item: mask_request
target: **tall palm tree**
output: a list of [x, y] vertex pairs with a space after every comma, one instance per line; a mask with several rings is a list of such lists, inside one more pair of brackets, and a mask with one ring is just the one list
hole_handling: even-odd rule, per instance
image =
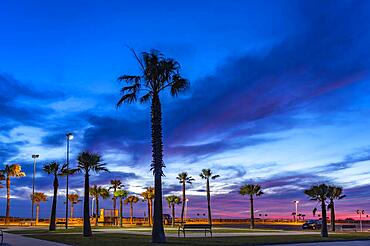
[[83, 231], [83, 237], [91, 237], [92, 235], [91, 227], [90, 222], [89, 197], [89, 180], [90, 172], [98, 173], [103, 172], [108, 172], [108, 170], [105, 166], [101, 161], [101, 156], [98, 154], [85, 151], [79, 154], [77, 160], [78, 162], [77, 171], [84, 173], [84, 200]]
[[127, 197], [124, 201], [125, 204], [130, 204], [130, 224], [133, 224], [133, 204], [137, 203], [139, 200], [140, 199], [136, 196], [131, 195]]
[[166, 57], [158, 51], [153, 50], [149, 52], [143, 52], [140, 57], [133, 50], [133, 53], [140, 67], [141, 74], [136, 76], [128, 75], [124, 75], [118, 78], [118, 80], [128, 82], [127, 86], [122, 87], [121, 92], [123, 94], [117, 104], [118, 107], [124, 103], [132, 103], [138, 100], [142, 103], [151, 102], [151, 126], [152, 148], [152, 158], [151, 169], [153, 170], [154, 178], [155, 197], [154, 202], [154, 220], [152, 234], [152, 243], [164, 243], [166, 239], [163, 226], [162, 186], [162, 180], [164, 163], [163, 158], [162, 112], [160, 97], [160, 93], [169, 89], [172, 96], [176, 96], [185, 90], [189, 87], [189, 82], [180, 75], [180, 64], [176, 61]]
[[171, 196], [166, 197], [166, 199], [168, 203], [170, 210], [171, 208], [172, 214], [172, 227], [174, 227], [175, 219], [175, 205], [177, 205], [181, 203], [181, 198], [179, 196], [173, 195], [169, 195]]
[[128, 191], [124, 190], [120, 189], [122, 190], [118, 190], [114, 192], [114, 196], [117, 198], [119, 198], [120, 209], [119, 210], [119, 216], [120, 220], [119, 221], [120, 227], [122, 227], [122, 223], [123, 211], [122, 212], [123, 208], [123, 199], [128, 196]]
[[317, 201], [321, 203], [322, 217], [321, 236], [324, 237], [328, 237], [327, 222], [326, 205], [326, 201], [328, 198], [329, 192], [329, 188], [326, 184], [322, 184], [320, 185], [312, 186], [311, 188], [304, 191], [305, 194], [311, 198], [311, 200]]
[[343, 192], [343, 188], [341, 187], [333, 186], [329, 186], [328, 196], [329, 200], [328, 210], [329, 208], [331, 211], [331, 231], [335, 232], [335, 211], [334, 200], [340, 200], [344, 198], [346, 196], [342, 194]]
[[17, 178], [26, 176], [24, 172], [22, 172], [21, 167], [21, 165], [17, 164], [12, 164], [10, 165], [5, 165], [4, 169], [2, 170], [0, 170], [0, 173], [5, 176], [6, 181], [7, 195], [6, 215], [5, 224], [9, 224], [10, 220], [10, 184], [11, 186], [10, 180], [12, 177], [16, 177]]
[[95, 210], [96, 215], [95, 226], [98, 226], [99, 210], [99, 197], [101, 197], [104, 199], [108, 199], [110, 195], [109, 196], [109, 192], [106, 188], [100, 187], [102, 186], [93, 185], [94, 186], [90, 187], [90, 190], [89, 190], [91, 197], [92, 195], [95, 199], [95, 205], [96, 212]]
[[142, 194], [140, 194], [144, 197], [144, 201], [147, 201], [148, 209], [148, 219], [149, 227], [151, 224], [153, 215], [152, 212], [152, 202], [154, 198], [154, 188], [152, 187], [148, 187], [147, 186], [146, 191], [142, 192]]
[[73, 218], [74, 216], [74, 205], [75, 205], [82, 201], [82, 200], [79, 199], [79, 195], [76, 193], [71, 193], [73, 194], [68, 194], [68, 198], [70, 206], [70, 218]]
[[182, 185], [182, 206], [181, 219], [181, 223], [184, 223], [184, 214], [186, 198], [186, 183], [191, 184], [195, 179], [190, 176], [189, 176], [187, 172], [183, 172], [178, 174], [177, 178]]
[[209, 169], [203, 169], [200, 175], [201, 178], [206, 180], [206, 190], [207, 196], [208, 214], [208, 222], [211, 226], [212, 224], [211, 208], [210, 193], [210, 187], [209, 180], [211, 179], [213, 180], [221, 176], [217, 175], [213, 175], [211, 170]]
[[67, 166], [66, 164], [61, 166], [61, 165], [54, 161], [48, 164], [43, 167], [43, 171], [50, 175], [54, 175], [53, 188], [54, 189], [53, 196], [52, 207], [51, 212], [49, 228], [49, 231], [55, 231], [56, 229], [56, 213], [57, 203], [58, 189], [59, 185], [58, 176], [62, 176], [66, 174], [67, 170]]
[[35, 224], [38, 225], [39, 219], [39, 214], [40, 204], [41, 202], [45, 202], [47, 201], [47, 197], [44, 193], [40, 192], [36, 192], [30, 196], [32, 201], [33, 201], [36, 206], [36, 219]]
[[254, 217], [254, 196], [260, 196], [264, 194], [262, 190], [261, 189], [260, 185], [252, 184], [249, 184], [242, 186], [239, 191], [240, 194], [244, 196], [245, 195], [249, 195], [250, 201], [250, 228], [253, 229], [254, 229], [255, 224]]
[[108, 190], [113, 190], [113, 199], [112, 197], [113, 203], [113, 210], [114, 220], [114, 224], [116, 224], [116, 218], [115, 220], [116, 214], [116, 199], [117, 199], [114, 195], [114, 193], [118, 190], [123, 188], [124, 186], [120, 180], [116, 179], [110, 181], [111, 185]]

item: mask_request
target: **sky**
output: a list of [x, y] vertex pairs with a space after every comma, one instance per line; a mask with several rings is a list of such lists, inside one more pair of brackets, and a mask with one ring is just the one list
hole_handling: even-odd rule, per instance
[[[27, 176], [11, 180], [11, 215], [27, 217], [31, 215], [31, 203], [33, 154], [40, 154], [37, 162], [36, 191], [45, 192], [49, 198], [41, 207], [41, 218], [49, 217], [52, 197], [52, 177], [42, 172], [42, 166], [52, 161], [64, 163], [66, 156], [66, 132], [72, 132], [75, 136], [71, 143], [71, 166], [76, 166], [76, 155], [85, 150], [100, 153], [111, 173], [92, 176], [91, 183], [108, 187], [111, 179], [121, 179], [129, 193], [138, 195], [148, 186], [152, 186], [150, 131], [150, 104], [135, 104], [116, 107], [122, 84], [116, 80], [122, 74], [139, 74], [139, 67], [128, 47], [135, 49], [138, 53], [155, 49], [181, 63], [181, 74], [191, 82], [190, 89], [175, 99], [165, 93], [161, 95], [163, 116], [165, 175], [163, 179], [164, 196], [182, 193], [176, 175], [184, 170], [196, 180], [188, 188], [188, 216], [195, 217], [206, 212], [205, 182], [198, 176], [203, 168], [209, 168], [221, 177], [211, 182], [213, 217], [218, 218], [245, 218], [249, 216], [248, 199], [238, 194], [239, 187], [249, 183], [260, 184], [265, 194], [255, 200], [256, 213], [264, 213], [273, 218], [289, 218], [294, 210], [293, 200], [299, 200], [299, 212], [312, 218], [312, 210], [317, 204], [304, 195], [303, 191], [313, 185], [325, 183], [344, 187], [346, 198], [336, 203], [338, 218], [356, 217], [355, 210], [360, 209], [370, 212], [370, 48], [370, 30], [367, 23], [370, 18], [370, 3], [364, 0], [352, 1], [271, 1], [194, 1], [83, 1], [14, 0], [2, 2], [0, 10], [0, 165], [20, 163]], [[82, 175], [71, 177], [71, 192], [83, 195]], [[65, 179], [60, 179], [58, 217], [64, 214]], [[0, 215], [5, 215], [6, 189], [0, 189]], [[135, 205], [135, 216], [142, 216], [147, 207], [143, 201]], [[111, 199], [101, 202], [101, 207], [111, 209]], [[82, 204], [77, 204], [76, 216], [82, 215]], [[170, 212], [164, 202], [165, 213]]]

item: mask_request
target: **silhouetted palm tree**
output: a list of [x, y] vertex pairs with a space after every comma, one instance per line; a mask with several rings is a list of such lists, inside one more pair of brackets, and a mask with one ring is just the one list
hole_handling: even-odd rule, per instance
[[203, 169], [200, 175], [201, 178], [206, 180], [206, 190], [207, 196], [208, 214], [208, 222], [211, 226], [212, 222], [211, 208], [210, 193], [210, 188], [209, 179], [211, 179], [213, 180], [221, 176], [217, 175], [213, 175], [211, 170], [209, 169]]
[[329, 208], [331, 211], [331, 229], [334, 233], [335, 231], [335, 211], [334, 200], [340, 200], [344, 198], [346, 196], [342, 194], [343, 192], [343, 187], [329, 186], [328, 196], [329, 200], [328, 210]]
[[85, 178], [84, 185], [84, 215], [83, 219], [84, 223], [83, 228], [83, 236], [88, 237], [92, 236], [90, 221], [89, 198], [89, 180], [90, 172], [98, 173], [103, 172], [108, 172], [108, 170], [105, 166], [105, 164], [101, 163], [101, 156], [98, 154], [87, 152], [81, 152], [77, 158], [78, 164], [77, 170], [83, 173]]
[[124, 201], [125, 204], [130, 204], [130, 224], [133, 224], [133, 204], [138, 202], [139, 200], [140, 199], [136, 196], [131, 195], [127, 197]]
[[184, 214], [186, 198], [186, 183], [191, 184], [195, 179], [190, 176], [189, 177], [187, 172], [183, 172], [178, 174], [177, 178], [182, 185], [182, 206], [181, 219], [181, 223], [184, 223]]
[[168, 203], [170, 210], [171, 208], [172, 214], [172, 227], [174, 227], [175, 219], [175, 205], [177, 205], [181, 203], [181, 198], [179, 196], [173, 195], [169, 195], [171, 196], [166, 197], [166, 199]]
[[328, 199], [329, 187], [324, 184], [320, 184], [322, 185], [313, 186], [309, 189], [304, 191], [304, 193], [310, 197], [312, 201], [313, 200], [317, 201], [321, 203], [322, 217], [321, 236], [324, 237], [328, 237], [327, 222], [326, 217], [327, 219], [326, 210], [326, 200]]
[[5, 175], [0, 171], [0, 189], [3, 188], [4, 188], [2, 181], [6, 180], [5, 179]]
[[47, 201], [47, 197], [44, 193], [40, 192], [36, 192], [30, 196], [36, 206], [36, 219], [35, 224], [38, 225], [39, 219], [39, 214], [40, 204], [41, 202], [45, 202]]
[[74, 216], [74, 205], [75, 205], [82, 201], [82, 200], [79, 199], [79, 195], [75, 193], [73, 194], [68, 194], [68, 198], [70, 206], [70, 218], [73, 218]]
[[261, 189], [260, 185], [250, 184], [248, 184], [241, 187], [239, 193], [244, 196], [245, 195], [249, 195], [250, 201], [250, 228], [253, 229], [254, 229], [254, 223], [255, 225], [254, 216], [254, 196], [260, 196], [264, 194]]
[[66, 174], [67, 170], [67, 166], [66, 164], [62, 166], [56, 162], [55, 161], [48, 164], [43, 167], [43, 171], [50, 175], [54, 175], [53, 188], [53, 197], [51, 213], [50, 218], [49, 231], [55, 231], [56, 229], [56, 213], [57, 203], [58, 189], [59, 185], [58, 176], [62, 176]]
[[119, 198], [120, 209], [119, 210], [119, 216], [120, 220], [119, 218], [120, 227], [122, 227], [122, 223], [123, 211], [122, 212], [123, 208], [123, 200], [126, 196], [127, 198], [128, 192], [125, 190], [118, 190], [114, 192], [114, 196], [117, 198]]
[[5, 177], [6, 180], [7, 196], [6, 215], [5, 224], [9, 224], [10, 220], [10, 179], [13, 177], [22, 177], [26, 176], [24, 172], [21, 171], [21, 166], [18, 164], [12, 164], [10, 165], [5, 165], [4, 169], [0, 171]]
[[148, 209], [148, 221], [149, 225], [153, 224], [151, 223], [153, 215], [152, 212], [152, 202], [154, 198], [154, 188], [152, 187], [148, 187], [147, 186], [146, 191], [142, 192], [141, 196], [142, 195], [144, 199], [144, 201], [147, 201]]
[[189, 82], [179, 74], [180, 66], [178, 62], [172, 59], [164, 57], [164, 55], [154, 50], [150, 52], [143, 52], [140, 57], [133, 51], [135, 57], [141, 69], [141, 74], [136, 76], [128, 75], [124, 75], [118, 78], [118, 80], [128, 82], [127, 86], [122, 87], [121, 92], [123, 95], [116, 105], [119, 106], [124, 103], [132, 103], [138, 100], [142, 103], [151, 101], [151, 125], [152, 147], [152, 161], [151, 165], [154, 176], [155, 199], [154, 200], [154, 224], [152, 232], [152, 243], [164, 243], [166, 240], [163, 227], [162, 185], [162, 179], [164, 163], [163, 158], [162, 114], [160, 98], [160, 93], [165, 90], [169, 89], [172, 96], [176, 96], [185, 90], [189, 87]]
[[[110, 181], [111, 185], [108, 190], [113, 190], [113, 194], [117, 191], [118, 190], [123, 188], [124, 186], [120, 180], [115, 179]], [[113, 209], [114, 219], [116, 216], [116, 200], [117, 198], [113, 195], [113, 198], [112, 197], [113, 203]], [[114, 220], [114, 224], [116, 224], [116, 220]]]
[[99, 210], [99, 197], [101, 197], [104, 199], [108, 199], [110, 195], [108, 190], [100, 186], [94, 185], [93, 186], [89, 188], [91, 189], [89, 190], [91, 197], [92, 195], [95, 199], [95, 210], [96, 215], [95, 226], [98, 226]]

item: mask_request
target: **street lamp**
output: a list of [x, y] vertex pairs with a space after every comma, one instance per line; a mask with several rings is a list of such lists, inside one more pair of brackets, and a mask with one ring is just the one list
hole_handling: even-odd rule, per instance
[[294, 200], [296, 201], [293, 201], [295, 205], [296, 218], [296, 222], [297, 222], [298, 210], [298, 205], [299, 201], [298, 200]]
[[32, 189], [32, 214], [31, 218], [32, 217], [31, 221], [33, 221], [34, 217], [34, 198], [35, 186], [35, 182], [36, 166], [36, 159], [40, 156], [37, 154], [33, 154], [32, 157], [34, 161], [33, 172]]
[[186, 207], [185, 214], [185, 220], [187, 220], [188, 208], [188, 204], [189, 200], [187, 197], [185, 201], [186, 202], [185, 206], [186, 204], [185, 209]]
[[363, 232], [362, 219], [362, 215], [366, 214], [365, 213], [365, 210], [356, 210], [356, 213], [359, 214], [360, 218], [360, 231]]
[[66, 176], [66, 212], [65, 217], [66, 219], [65, 228], [68, 229], [68, 186], [69, 176], [68, 178], [69, 172], [69, 146], [70, 142], [73, 138], [74, 137], [72, 133], [68, 133], [66, 134], [67, 146], [67, 151], [66, 160], [67, 168], [66, 166], [67, 171]]

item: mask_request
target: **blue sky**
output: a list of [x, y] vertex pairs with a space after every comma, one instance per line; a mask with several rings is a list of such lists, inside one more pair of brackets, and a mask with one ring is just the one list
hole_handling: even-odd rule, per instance
[[[36, 189], [51, 195], [51, 179], [40, 171], [43, 165], [52, 160], [63, 162], [65, 157], [65, 133], [72, 131], [76, 137], [71, 144], [72, 160], [84, 149], [100, 152], [112, 173], [94, 177], [92, 183], [106, 186], [111, 178], [121, 178], [130, 192], [139, 193], [153, 181], [150, 170], [150, 122], [148, 105], [128, 105], [116, 110], [120, 86], [116, 79], [119, 75], [140, 72], [127, 46], [132, 47], [139, 52], [157, 49], [181, 63], [183, 76], [191, 81], [191, 89], [177, 99], [162, 95], [163, 110], [166, 175], [164, 182], [165, 195], [181, 192], [175, 177], [178, 172], [187, 171], [197, 180], [189, 189], [190, 199], [190, 214], [205, 211], [204, 185], [198, 176], [202, 168], [210, 168], [222, 177], [212, 184], [215, 217], [246, 217], [247, 201], [235, 193], [242, 184], [256, 182], [261, 184], [267, 194], [256, 202], [256, 208], [273, 216], [288, 217], [293, 207], [292, 200], [300, 199], [303, 212], [309, 214], [314, 205], [303, 194], [303, 189], [321, 182], [343, 185], [348, 198], [338, 203], [339, 213], [350, 216], [356, 208], [369, 209], [369, 146], [370, 58], [368, 21], [370, 7], [367, 1], [234, 1], [140, 1], [9, 1], [2, 4], [0, 11], [0, 105], [0, 157], [3, 164], [19, 162], [29, 176], [12, 181], [13, 209], [11, 213], [15, 216], [26, 216], [31, 185], [32, 153], [40, 154]], [[72, 178], [72, 190], [82, 195], [81, 176]], [[5, 188], [0, 197], [1, 214], [5, 214]], [[58, 212], [63, 215], [62, 187]], [[49, 203], [42, 210], [42, 216], [49, 216]], [[140, 216], [146, 207], [140, 203], [136, 212]], [[102, 206], [109, 207], [111, 202], [105, 201]]]

